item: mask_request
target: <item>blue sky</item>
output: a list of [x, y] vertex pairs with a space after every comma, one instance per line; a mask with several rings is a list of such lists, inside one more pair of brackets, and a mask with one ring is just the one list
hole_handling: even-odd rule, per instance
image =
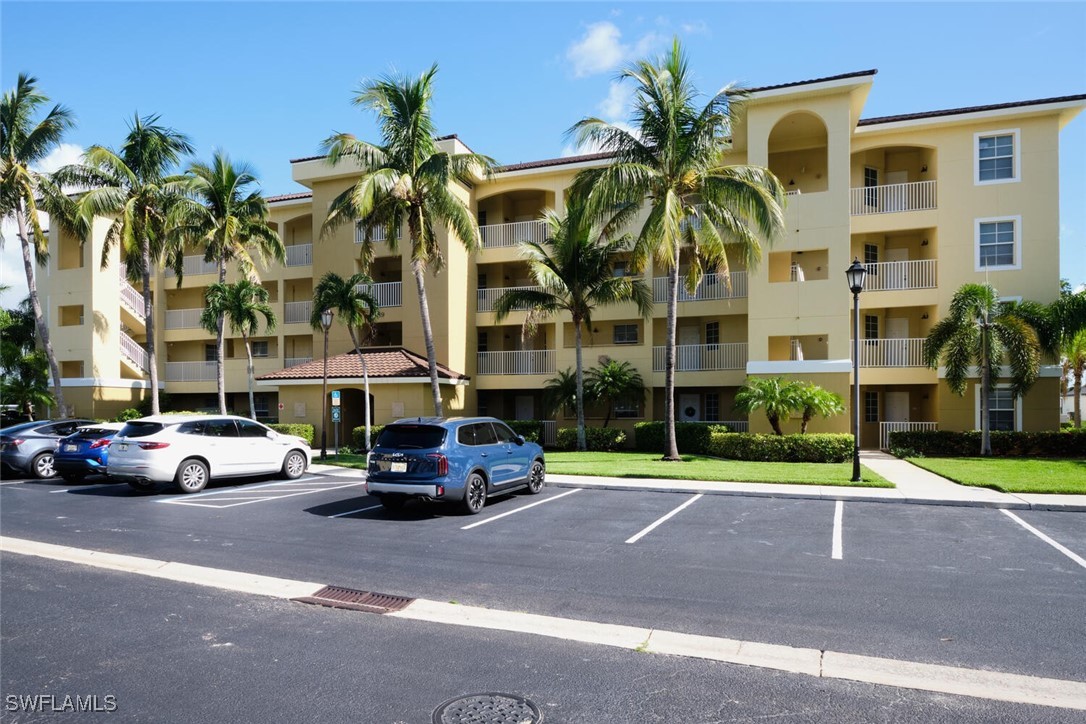
[[[708, 93], [731, 81], [760, 86], [874, 68], [879, 71], [864, 111], [866, 117], [1086, 93], [1086, 4], [1080, 3], [528, 3], [377, 3], [15, 2], [0, 0], [0, 82], [7, 91], [21, 70], [38, 76], [41, 90], [74, 110], [80, 123], [53, 162], [72, 161], [87, 144], [118, 145], [133, 114], [161, 113], [163, 122], [190, 134], [204, 160], [218, 147], [255, 167], [267, 195], [303, 190], [291, 181], [289, 159], [314, 154], [331, 131], [347, 131], [375, 140], [374, 122], [349, 103], [361, 80], [393, 70], [415, 74], [438, 62], [434, 113], [440, 134], [454, 133], [475, 150], [506, 164], [573, 153], [564, 131], [584, 114], [624, 119], [624, 88], [614, 83], [615, 70], [631, 58], [659, 52], [676, 35], [684, 42], [700, 88]], [[1075, 119], [1061, 134], [1061, 276], [1086, 283], [1086, 115]], [[3, 282], [18, 285], [22, 266], [10, 266], [19, 244], [5, 231]]]

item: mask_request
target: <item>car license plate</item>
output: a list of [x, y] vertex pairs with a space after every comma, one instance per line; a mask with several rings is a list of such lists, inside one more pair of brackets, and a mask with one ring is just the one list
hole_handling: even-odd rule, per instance
[[402, 473], [407, 471], [407, 462], [392, 462], [391, 465], [391, 472]]
[[119, 443], [118, 446], [118, 450], [123, 452], [127, 450], [128, 448], [128, 444], [126, 443]]
[[63, 450], [67, 452], [75, 452], [78, 450], [78, 446], [75, 444], [64, 444]]

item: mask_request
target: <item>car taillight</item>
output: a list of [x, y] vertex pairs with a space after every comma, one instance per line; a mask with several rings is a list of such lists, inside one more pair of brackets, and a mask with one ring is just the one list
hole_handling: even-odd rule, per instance
[[22, 439], [12, 439], [5, 441], [5, 444], [12, 447], [16, 447], [22, 444], [26, 440]]
[[95, 441], [90, 445], [90, 449], [95, 449], [106, 446], [110, 445], [110, 439], [103, 438]]
[[161, 442], [142, 442], [138, 443], [139, 447], [144, 450], [155, 450], [165, 448], [169, 446], [169, 443]]
[[442, 454], [428, 454], [427, 457], [435, 461], [436, 474], [441, 476], [448, 475], [448, 461], [446, 456]]

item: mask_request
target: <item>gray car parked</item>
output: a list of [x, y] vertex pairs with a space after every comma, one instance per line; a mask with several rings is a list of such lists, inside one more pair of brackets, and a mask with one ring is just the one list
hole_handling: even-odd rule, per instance
[[8, 466], [21, 474], [39, 478], [50, 478], [56, 475], [54, 464], [54, 452], [60, 439], [72, 434], [81, 426], [93, 424], [92, 420], [77, 418], [76, 419], [50, 420], [27, 422], [0, 429], [0, 464]]

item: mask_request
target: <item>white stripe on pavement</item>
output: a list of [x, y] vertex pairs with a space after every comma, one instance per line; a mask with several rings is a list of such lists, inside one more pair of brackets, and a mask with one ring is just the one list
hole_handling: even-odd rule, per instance
[[843, 559], [842, 521], [843, 515], [843, 500], [837, 500], [835, 509], [833, 535], [832, 540], [832, 559], [839, 560]]
[[1068, 557], [1082, 567], [1086, 569], [1086, 559], [1073, 552], [1024, 521], [1019, 517], [1007, 509], [1001, 509], [1002, 512], [1016, 522], [1021, 526]]
[[[161, 499], [154, 501], [161, 503], [168, 503], [174, 500], [200, 498], [215, 495], [227, 494], [243, 490], [253, 490], [299, 483], [304, 482], [318, 481], [320, 479], [313, 477], [284, 481], [280, 481], [237, 487], [227, 488], [191, 494], [186, 494], [166, 499]], [[339, 481], [335, 481], [335, 484], [340, 485]]]
[[660, 525], [699, 499], [703, 497], [703, 494], [698, 494], [688, 500], [635, 535], [625, 541], [628, 545], [636, 542]]
[[550, 502], [574, 493], [579, 492], [582, 488], [575, 488], [567, 492], [552, 496], [504, 513], [499, 514], [478, 522], [464, 526], [460, 529], [465, 530], [477, 527], [494, 521], [536, 506], [541, 504]]
[[350, 515], [356, 513], [368, 511], [383, 507], [382, 505], [374, 505], [376, 506], [371, 506], [328, 516], [328, 518], [336, 518], [345, 516]]

